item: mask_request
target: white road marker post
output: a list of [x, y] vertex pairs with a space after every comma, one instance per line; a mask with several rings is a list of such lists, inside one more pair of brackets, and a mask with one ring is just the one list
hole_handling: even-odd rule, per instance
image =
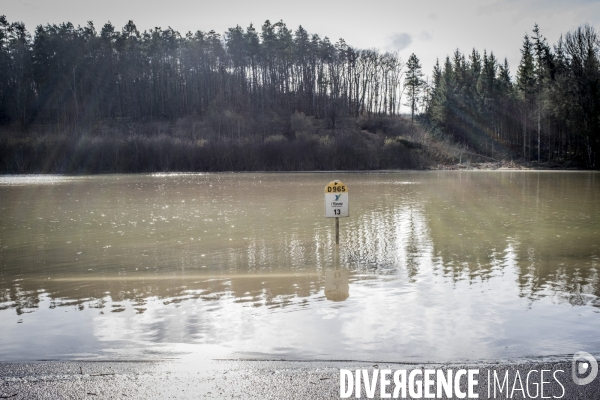
[[349, 211], [348, 188], [343, 182], [336, 180], [329, 183], [325, 188], [325, 217], [330, 218], [335, 218], [335, 231], [336, 245], [339, 245], [339, 217], [349, 217]]

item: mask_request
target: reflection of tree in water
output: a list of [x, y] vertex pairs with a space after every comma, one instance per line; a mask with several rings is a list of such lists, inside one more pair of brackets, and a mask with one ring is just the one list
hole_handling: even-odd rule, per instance
[[568, 267], [564, 265], [557, 267], [552, 265], [546, 266], [542, 265], [537, 267], [521, 268], [521, 273], [519, 276], [519, 285], [522, 296], [526, 296], [533, 301], [545, 296], [551, 296], [561, 303], [567, 303], [574, 306], [587, 305], [592, 305], [596, 307], [600, 307], [600, 277], [596, 268], [580, 268], [576, 266], [572, 266]]
[[[489, 175], [494, 178], [489, 180], [471, 179], [474, 175], [466, 175], [459, 185], [440, 182], [443, 187], [438, 195], [432, 194], [426, 208], [435, 255], [443, 262], [443, 275], [454, 279], [485, 280], [504, 274], [509, 271], [516, 273], [520, 295], [534, 301], [542, 297], [552, 296], [573, 305], [590, 304], [599, 306], [600, 282], [598, 276], [598, 220], [600, 211], [594, 199], [599, 192], [588, 185], [576, 185], [574, 181], [543, 175], [507, 174]], [[572, 180], [587, 179], [583, 174], [570, 176]]]
[[[600, 288], [600, 248], [597, 242], [600, 207], [597, 203], [598, 189], [588, 182], [572, 183], [586, 179], [587, 174], [573, 174], [567, 179], [548, 174], [531, 179], [531, 174], [499, 173], [483, 178], [474, 174], [465, 174], [458, 180], [443, 175], [421, 186], [420, 192], [400, 200], [394, 194], [378, 197], [375, 203], [353, 212], [352, 217], [344, 221], [340, 259], [351, 272], [350, 279], [370, 280], [385, 275], [406, 277], [409, 284], [418, 280], [420, 274], [432, 274], [448, 278], [452, 282], [462, 281], [477, 282], [514, 274], [520, 295], [533, 301], [550, 296], [565, 304], [599, 306]], [[308, 238], [292, 226], [268, 235], [258, 228], [249, 228], [247, 243], [233, 250], [220, 242], [210, 260], [201, 257], [195, 245], [158, 248], [147, 257], [128, 256], [127, 261], [97, 257], [97, 265], [62, 265], [44, 271], [51, 279], [39, 276], [39, 270], [28, 274], [29, 259], [16, 259], [10, 269], [0, 270], [0, 311], [13, 309], [18, 313], [37, 308], [43, 295], [52, 299], [51, 307], [89, 307], [103, 309], [109, 296], [113, 303], [130, 301], [139, 312], [143, 312], [146, 299], [154, 297], [171, 304], [195, 298], [210, 301], [228, 298], [249, 307], [284, 307], [294, 304], [306, 305], [309, 297], [319, 294], [324, 286], [324, 271], [332, 265], [333, 232], [315, 230]]]
[[13, 285], [7, 285], [4, 279], [0, 279], [0, 287], [5, 289], [0, 289], [0, 311], [1, 311], [13, 308], [18, 315], [21, 315], [29, 309], [33, 309], [37, 308], [40, 302], [40, 299], [36, 290], [30, 290], [24, 289], [22, 283], [19, 281], [15, 281]]
[[110, 297], [112, 303], [131, 302], [138, 312], [143, 312], [146, 299], [155, 297], [161, 299], [165, 305], [178, 303], [185, 300], [198, 299], [213, 301], [231, 297], [235, 298], [235, 302], [255, 307], [282, 307], [290, 304], [293, 298], [311, 296], [322, 290], [322, 276], [317, 270], [296, 273], [283, 269], [271, 269], [254, 274], [250, 273], [234, 275], [217, 271], [213, 275], [158, 274], [143, 276], [139, 279], [123, 280], [109, 278], [100, 280], [63, 281], [59, 279], [41, 285], [34, 281], [10, 284], [6, 282], [0, 282], [6, 289], [1, 291], [0, 310], [15, 309], [19, 314], [28, 309], [34, 309], [38, 307], [42, 296], [51, 297], [50, 308], [63, 307], [76, 307], [80, 309], [84, 306], [101, 309], [105, 307], [106, 299]]
[[175, 248], [159, 249], [155, 257], [149, 257], [148, 267], [120, 265], [116, 268], [108, 263], [104, 267], [101, 259], [91, 272], [79, 265], [75, 265], [62, 269], [56, 268], [50, 278], [39, 278], [39, 271], [33, 270], [28, 277], [26, 268], [17, 268], [14, 276], [0, 274], [0, 311], [14, 309], [19, 313], [27, 309], [34, 309], [38, 307], [42, 297], [50, 297], [50, 307], [84, 307], [101, 309], [105, 308], [106, 299], [110, 299], [112, 303], [131, 302], [138, 313], [144, 312], [147, 298], [159, 298], [166, 305], [192, 299], [211, 301], [233, 297], [235, 302], [254, 307], [278, 308], [288, 305], [296, 298], [305, 298], [319, 293], [323, 287], [323, 279], [321, 270], [306, 260], [306, 254], [315, 254], [313, 241], [299, 242], [293, 235], [279, 237], [275, 243], [258, 238], [249, 244], [244, 252], [218, 251], [209, 263], [194, 249], [188, 252]]
[[412, 282], [414, 282], [414, 278], [418, 273], [420, 264], [419, 259], [422, 254], [422, 237], [419, 235], [425, 235], [428, 233], [419, 228], [415, 222], [415, 216], [412, 207], [410, 210], [408, 236], [408, 242], [406, 248], [406, 268], [408, 272], [408, 276], [410, 277]]
[[342, 249], [342, 256], [351, 267], [355, 270], [374, 273], [381, 275], [396, 275], [400, 271], [405, 271], [411, 282], [418, 273], [423, 263], [429, 263], [431, 258], [431, 247], [429, 231], [424, 215], [418, 204], [411, 204], [392, 207], [384, 212], [376, 211], [364, 214], [357, 230], [352, 238], [351, 244]]

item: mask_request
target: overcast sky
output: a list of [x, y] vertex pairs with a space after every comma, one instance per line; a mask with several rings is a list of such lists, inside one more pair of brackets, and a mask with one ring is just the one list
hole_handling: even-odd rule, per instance
[[468, 53], [472, 48], [492, 50], [499, 59], [507, 58], [514, 74], [520, 58], [519, 50], [525, 33], [530, 33], [535, 22], [552, 45], [563, 34], [586, 22], [600, 29], [600, 0], [418, 0], [414, 1], [392, 0], [306, 0], [298, 2], [262, 0], [189, 1], [165, 0], [8, 0], [0, 9], [10, 22], [23, 21], [31, 33], [38, 24], [67, 22], [82, 26], [91, 19], [98, 29], [109, 20], [120, 30], [128, 20], [132, 19], [140, 31], [155, 27], [172, 28], [182, 33], [199, 30], [208, 31], [212, 29], [220, 33], [238, 24], [245, 28], [251, 23], [260, 26], [267, 18], [273, 22], [282, 20], [294, 31], [300, 24], [311, 33], [327, 36], [334, 42], [341, 37], [351, 46], [362, 48], [377, 48], [381, 50], [398, 50], [405, 62], [413, 51], [421, 61], [425, 73], [429, 75], [437, 57], [443, 62], [446, 55], [451, 55], [456, 48]]

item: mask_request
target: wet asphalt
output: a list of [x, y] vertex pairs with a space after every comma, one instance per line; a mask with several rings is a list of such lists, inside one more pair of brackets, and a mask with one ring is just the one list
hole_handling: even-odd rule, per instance
[[[0, 363], [0, 399], [222, 399], [340, 399], [340, 369], [350, 370], [354, 374], [357, 369], [368, 369], [371, 378], [374, 370], [419, 370], [433, 369], [452, 370], [454, 374], [461, 369], [479, 369], [475, 393], [481, 399], [493, 398], [500, 399], [546, 398], [581, 399], [589, 400], [600, 399], [600, 376], [585, 386], [576, 385], [572, 379], [570, 362], [506, 363], [473, 364], [463, 366], [456, 364], [399, 364], [355, 362], [256, 361], [242, 360], [207, 360], [189, 361], [167, 361], [148, 362], [51, 361], [27, 363]], [[507, 376], [506, 384], [502, 390], [496, 387], [496, 393], [491, 389], [495, 386], [487, 383], [488, 375], [493, 378], [495, 372], [501, 382]], [[462, 379], [460, 393], [467, 393], [466, 379]], [[373, 398], [382, 398], [378, 383]], [[543, 394], [540, 390], [542, 369], [544, 373]], [[360, 398], [368, 398], [362, 387]], [[386, 391], [393, 395], [393, 384]], [[420, 398], [410, 396], [408, 391], [405, 398]], [[350, 398], [357, 398], [353, 390]], [[430, 392], [436, 393], [435, 384]], [[455, 391], [452, 398], [458, 398]]]

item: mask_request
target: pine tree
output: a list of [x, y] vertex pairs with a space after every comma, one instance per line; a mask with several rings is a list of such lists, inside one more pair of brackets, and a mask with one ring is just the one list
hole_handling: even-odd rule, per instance
[[452, 65], [448, 56], [446, 58], [443, 71], [439, 71], [439, 66], [437, 62], [434, 71], [434, 86], [430, 109], [430, 117], [432, 122], [448, 134], [454, 134], [451, 118], [452, 94], [453, 81], [452, 76]]
[[536, 82], [534, 61], [532, 51], [533, 46], [528, 35], [525, 35], [521, 51], [522, 57], [517, 73], [517, 85], [523, 104], [522, 111], [523, 121], [523, 159], [527, 161], [527, 128], [529, 115], [531, 107], [535, 94], [535, 88]]
[[552, 55], [544, 37], [540, 33], [538, 25], [536, 23], [533, 30], [534, 34], [533, 38], [533, 46], [535, 57], [535, 90], [537, 118], [537, 154], [538, 164], [540, 163], [541, 153], [541, 123], [544, 106], [544, 92], [548, 85], [547, 81], [550, 77], [550, 72], [552, 68]]
[[407, 71], [404, 85], [408, 92], [407, 95], [408, 99], [407, 100], [406, 106], [410, 107], [411, 111], [411, 121], [414, 122], [414, 115], [420, 100], [422, 90], [424, 83], [420, 62], [414, 53], [409, 58], [407, 64]]

